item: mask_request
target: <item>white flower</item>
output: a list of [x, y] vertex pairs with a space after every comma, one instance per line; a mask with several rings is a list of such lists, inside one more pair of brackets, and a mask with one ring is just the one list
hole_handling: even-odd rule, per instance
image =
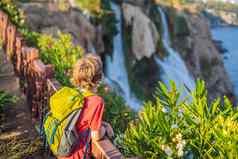
[[180, 108], [182, 109], [179, 109], [180, 114], [181, 113], [184, 113], [184, 109]]
[[171, 128], [173, 129], [177, 129], [178, 127], [178, 125], [176, 124], [172, 124]]
[[178, 143], [176, 146], [176, 149], [180, 150], [183, 149], [183, 144], [182, 143]]
[[185, 146], [186, 145], [186, 141], [184, 140], [182, 140], [182, 144]]
[[176, 148], [178, 152], [177, 153], [178, 157], [182, 157], [184, 154], [183, 150], [185, 146], [186, 143], [185, 140], [183, 140], [177, 144], [176, 147]]
[[178, 117], [182, 118], [184, 115], [184, 110], [181, 108], [180, 110], [179, 108]]
[[169, 146], [165, 146], [167, 147], [164, 149], [164, 152], [167, 154], [165, 155], [172, 156], [172, 152], [173, 153], [170, 147]]
[[217, 142], [214, 140], [213, 139], [212, 144], [215, 144]]
[[184, 114], [183, 116], [183, 113], [179, 112], [178, 115], [179, 118], [183, 118]]
[[179, 156], [177, 157], [182, 157], [184, 154], [183, 150], [179, 150], [177, 155]]
[[162, 110], [162, 112], [167, 113], [169, 113], [169, 108], [167, 107], [163, 107]]

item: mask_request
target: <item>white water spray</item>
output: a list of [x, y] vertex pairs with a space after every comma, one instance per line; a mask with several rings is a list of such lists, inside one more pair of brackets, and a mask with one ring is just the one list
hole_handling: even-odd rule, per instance
[[112, 56], [107, 55], [106, 58], [106, 74], [107, 78], [117, 84], [121, 91], [120, 93], [123, 97], [127, 104], [133, 108], [135, 110], [139, 110], [141, 104], [138, 99], [136, 99], [134, 95], [131, 92], [128, 80], [128, 76], [127, 71], [125, 66], [124, 55], [122, 33], [122, 28], [121, 9], [119, 6], [112, 2], [111, 5], [112, 9], [116, 16], [116, 18], [118, 22], [116, 25], [118, 32], [118, 33], [114, 38], [113, 43], [113, 47], [114, 47]]
[[[161, 8], [159, 6], [158, 9], [160, 13], [163, 27], [163, 36], [162, 34], [163, 41], [163, 45], [166, 50], [169, 56], [162, 60], [158, 57], [155, 57], [155, 60], [157, 64], [161, 67], [164, 73], [162, 75], [162, 79], [169, 88], [169, 82], [170, 80], [174, 80], [178, 88], [179, 87], [183, 87], [184, 85], [190, 90], [194, 90], [195, 88], [195, 83], [194, 79], [190, 76], [189, 71], [188, 71], [184, 62], [180, 56], [178, 52], [177, 52], [172, 48], [171, 47], [170, 37], [169, 33], [167, 20], [165, 14]], [[183, 95], [188, 95], [189, 92], [185, 91], [187, 93]]]

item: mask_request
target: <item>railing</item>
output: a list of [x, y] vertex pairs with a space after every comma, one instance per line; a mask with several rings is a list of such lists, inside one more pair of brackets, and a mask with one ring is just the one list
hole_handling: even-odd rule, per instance
[[[0, 12], [0, 38], [2, 46], [4, 50], [7, 55], [8, 60], [13, 64], [15, 74], [19, 77], [21, 91], [25, 94], [27, 101], [28, 105], [32, 111], [32, 117], [36, 123], [40, 123], [43, 119], [44, 114], [48, 109], [48, 104], [49, 98], [54, 92], [58, 90], [61, 86], [57, 80], [53, 79], [54, 75], [54, 70], [52, 65], [45, 65], [39, 58], [39, 53], [38, 49], [29, 47], [25, 43], [23, 38], [14, 25], [8, 20], [8, 15], [1, 11]], [[124, 158], [117, 148], [111, 143], [109, 139], [105, 138], [98, 142], [94, 142], [92, 147], [93, 149], [93, 153], [96, 159], [119, 159]]]

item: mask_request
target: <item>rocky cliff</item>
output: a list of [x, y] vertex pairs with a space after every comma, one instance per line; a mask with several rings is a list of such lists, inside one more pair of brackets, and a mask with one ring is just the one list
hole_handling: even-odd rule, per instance
[[[156, 5], [143, 0], [132, 1], [128, 0], [124, 2], [119, 0], [122, 9], [123, 29], [123, 37], [126, 62], [130, 86], [137, 97], [141, 99], [151, 99], [161, 74], [160, 70], [153, 57], [158, 54], [162, 58], [166, 58], [166, 52], [163, 47], [161, 36], [162, 31], [160, 14], [154, 9]], [[196, 78], [205, 79], [209, 93], [211, 99], [225, 95], [232, 96], [233, 92], [232, 85], [224, 68], [223, 61], [211, 38], [208, 22], [204, 16], [196, 13], [189, 13], [173, 8], [167, 8], [166, 10], [173, 46], [179, 52], [186, 64], [191, 74]], [[103, 29], [107, 31], [111, 29], [104, 28], [99, 24], [95, 25], [91, 21], [83, 12], [77, 9], [72, 9], [62, 12], [58, 11], [54, 6], [32, 3], [28, 3], [21, 6], [25, 12], [28, 25], [32, 30], [45, 33], [55, 34], [58, 30], [69, 33], [74, 37], [74, 41], [84, 47], [87, 53], [95, 48], [97, 53], [110, 53], [106, 48], [112, 39], [105, 37]]]
[[104, 44], [102, 38], [103, 37], [102, 32], [100, 26], [95, 26], [89, 21], [88, 17], [83, 14], [79, 9], [73, 8], [65, 10], [60, 10], [57, 4], [51, 3], [45, 3], [37, 2], [39, 3], [33, 2], [35, 3], [25, 3], [21, 4], [21, 8], [24, 12], [26, 16], [26, 22], [31, 30], [34, 31], [51, 35], [56, 36], [58, 31], [60, 31], [71, 34], [73, 38], [75, 44], [80, 44], [85, 50], [85, 52], [91, 52], [95, 50], [100, 53], [100, 52], [104, 52]]
[[186, 19], [186, 24], [188, 27], [188, 34], [174, 35], [174, 47], [180, 52], [188, 67], [191, 72], [195, 78], [199, 78], [205, 80], [209, 93], [211, 100], [215, 97], [221, 97], [224, 95], [233, 96], [233, 90], [231, 82], [225, 70], [222, 57], [214, 44], [212, 40], [211, 34], [208, 22], [204, 16], [197, 14], [187, 14], [183, 17]]
[[[169, 23], [169, 29], [171, 33], [171, 37], [173, 42], [173, 47], [179, 52], [186, 64], [190, 72], [196, 80], [199, 78], [205, 80], [206, 82], [209, 93], [209, 98], [212, 99], [226, 95], [233, 98], [233, 87], [224, 67], [223, 60], [212, 39], [208, 21], [202, 14], [194, 12], [195, 13], [184, 12], [180, 7], [179, 9], [173, 8], [167, 8], [167, 16]], [[163, 28], [161, 28], [161, 18], [158, 12], [154, 9], [155, 5], [153, 4], [147, 4], [140, 2], [137, 5], [132, 3], [128, 4], [123, 4], [124, 18], [126, 23], [132, 31], [130, 34], [131, 37], [129, 42], [131, 43], [129, 51], [128, 56], [132, 57], [131, 52], [137, 60], [130, 66], [134, 72], [142, 72], [148, 78], [151, 83], [146, 84], [146, 80], [145, 80], [139, 84], [147, 88], [145, 91], [153, 92], [154, 85], [152, 83], [159, 79], [160, 73], [157, 65], [157, 70], [153, 74], [149, 71], [143, 72], [143, 67], [143, 66], [150, 70], [155, 70], [156, 67], [152, 55], [159, 53], [161, 58], [167, 55], [161, 43], [161, 39], [154, 30], [154, 26], [156, 26], [158, 34], [160, 35]], [[144, 14], [143, 16], [139, 16], [139, 14], [128, 14], [128, 8], [130, 7], [132, 11], [134, 7], [129, 5], [131, 4], [136, 5], [135, 9], [133, 13], [137, 12], [136, 10], [140, 10], [140, 14]], [[136, 18], [142, 20], [143, 20], [143, 17], [150, 17], [150, 21], [144, 20], [145, 23], [141, 21], [139, 26], [132, 23], [136, 23]], [[150, 38], [151, 40], [150, 45], [145, 45], [142, 38]], [[141, 58], [143, 55], [149, 59], [143, 61], [136, 57], [139, 53]], [[132, 80], [140, 78], [134, 73]], [[150, 47], [149, 53], [147, 48], [139, 49], [140, 46], [146, 47]], [[153, 33], [159, 39], [154, 41]], [[145, 29], [148, 29], [146, 36], [141, 36], [146, 32]], [[133, 26], [138, 26], [138, 28], [133, 30]], [[138, 30], [142, 25], [144, 30]], [[135, 53], [135, 47], [138, 47], [138, 51]], [[137, 46], [132, 44], [137, 42]], [[142, 53], [146, 50], [147, 53]], [[146, 95], [151, 94], [147, 92]], [[150, 24], [151, 25], [144, 25], [144, 24]], [[145, 62], [150, 62], [149, 64]]]
[[130, 4], [124, 3], [123, 2], [122, 7], [124, 17], [125, 25], [130, 26], [132, 27], [131, 31], [132, 39], [132, 51], [135, 56], [137, 60], [141, 60], [144, 57], [150, 58], [156, 51], [159, 38], [159, 34], [154, 23], [152, 22], [148, 16], [144, 14], [140, 7], [134, 6]]
[[203, 13], [204, 16], [208, 19], [209, 23], [210, 26], [212, 27], [228, 25], [234, 26], [238, 26], [238, 12], [236, 11], [217, 10], [213, 9], [206, 9]]

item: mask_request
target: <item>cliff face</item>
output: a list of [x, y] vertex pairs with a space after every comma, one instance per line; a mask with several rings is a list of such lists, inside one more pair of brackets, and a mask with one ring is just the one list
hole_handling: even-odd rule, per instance
[[[206, 82], [209, 93], [209, 98], [213, 99], [217, 97], [221, 97], [225, 95], [229, 96], [233, 96], [233, 89], [232, 84], [226, 72], [224, 67], [223, 60], [219, 52], [213, 43], [210, 30], [207, 19], [199, 13], [195, 13], [191, 14], [174, 9], [170, 8], [167, 8], [167, 12], [169, 23], [169, 28], [173, 42], [173, 47], [180, 53], [188, 68], [190, 73], [192, 74], [195, 79], [202, 79]], [[153, 4], [149, 5], [142, 5], [138, 3], [136, 6], [141, 8], [142, 12], [141, 13], [150, 18], [152, 24], [157, 26], [157, 32], [162, 32], [160, 17], [158, 13], [153, 13]], [[146, 56], [150, 60], [141, 60], [139, 58], [132, 64], [129, 63], [131, 68], [137, 72], [143, 72], [144, 69], [142, 69], [139, 67], [135, 68], [134, 66], [146, 66], [147, 69], [151, 70], [155, 70], [156, 67], [153, 60], [150, 56]], [[149, 81], [154, 82], [160, 78], [158, 65], [157, 67], [158, 72], [152, 73], [149, 71], [142, 73], [147, 77], [154, 80]], [[161, 56], [166, 56], [166, 52], [161, 44], [162, 37], [158, 36], [157, 49], [153, 52], [156, 54], [163, 52]], [[130, 50], [126, 52], [129, 57], [136, 56], [136, 54], [143, 54], [143, 50], [147, 49], [140, 49], [135, 52], [133, 50], [133, 45], [129, 46]], [[153, 93], [153, 87], [155, 87], [155, 84], [146, 84], [146, 82], [143, 82], [139, 85]], [[133, 38], [129, 38], [132, 45], [135, 40], [139, 46], [148, 47], [148, 45], [143, 45], [143, 40], [137, 40]], [[135, 17], [131, 18], [132, 15], [124, 14], [125, 21], [128, 22], [128, 19], [135, 21]], [[143, 26], [144, 29], [148, 29], [152, 34], [154, 29], [154, 28], [146, 26]], [[133, 37], [134, 34], [140, 35], [142, 31], [138, 31], [136, 32], [132, 32], [130, 36]], [[139, 76], [137, 77], [135, 73], [132, 77], [140, 78]], [[148, 13], [152, 11], [152, 17], [150, 13]], [[146, 62], [150, 61], [150, 64], [146, 63]], [[150, 49], [155, 47], [153, 45]], [[132, 27], [131, 29], [133, 30], [133, 24]], [[141, 36], [144, 38], [146, 36]]]
[[208, 19], [210, 26], [214, 27], [219, 26], [230, 25], [234, 26], [238, 26], [238, 12], [233, 11], [219, 10], [212, 9], [208, 9], [204, 11], [204, 14], [207, 19]]
[[51, 35], [56, 36], [58, 31], [60, 31], [71, 34], [73, 38], [75, 44], [80, 44], [84, 48], [86, 52], [90, 52], [96, 49], [96, 51], [100, 53], [104, 51], [104, 44], [102, 38], [102, 34], [100, 26], [94, 26], [80, 10], [76, 9], [69, 9], [65, 11], [62, 11], [57, 8], [57, 4], [45, 3], [22, 3], [21, 8], [24, 12], [26, 16], [26, 22], [30, 29], [34, 31]]
[[[160, 69], [153, 58], [154, 54], [159, 54], [162, 59], [166, 54], [161, 41], [161, 32], [162, 32], [160, 15], [153, 7], [154, 4], [147, 3], [143, 0], [132, 1], [128, 0], [125, 3], [119, 0], [122, 7], [123, 33], [123, 37], [126, 62], [130, 85], [136, 96], [141, 99], [151, 99], [153, 93], [154, 93], [158, 80], [160, 80]], [[173, 42], [173, 47], [180, 53], [190, 72], [196, 78], [205, 79], [209, 93], [211, 99], [225, 95], [232, 95], [233, 91], [231, 82], [224, 68], [223, 61], [212, 40], [208, 22], [205, 17], [198, 14], [192, 14], [186, 13], [169, 8], [167, 12], [169, 23], [169, 28]], [[105, 39], [102, 29], [100, 25], [94, 26], [90, 21], [82, 12], [76, 9], [72, 9], [62, 12], [54, 11], [54, 7], [50, 7], [40, 4], [36, 4], [26, 3], [28, 4], [22, 6], [22, 7], [26, 14], [28, 24], [33, 31], [43, 32], [55, 35], [55, 31], [60, 30], [69, 33], [74, 37], [74, 41], [84, 47], [87, 52], [95, 48], [97, 53], [105, 52], [105, 46], [109, 43]]]
[[159, 39], [159, 33], [154, 23], [146, 13], [144, 3], [143, 1], [135, 1], [127, 3], [122, 3], [123, 25], [123, 38], [126, 64], [130, 86], [132, 90], [138, 99], [144, 100], [151, 99], [157, 85], [157, 83], [160, 78], [160, 72], [159, 68], [155, 62], [153, 55], [157, 52]]
[[151, 21], [149, 17], [142, 12], [141, 8], [126, 3], [122, 3], [123, 13], [123, 18], [125, 22], [125, 25], [129, 26], [130, 25], [132, 29], [131, 28], [132, 48], [132, 52], [135, 56], [137, 60], [141, 60], [144, 57], [150, 58], [156, 51], [159, 38], [159, 34], [154, 23]]
[[189, 30], [189, 34], [185, 35], [175, 36], [174, 39], [174, 47], [180, 52], [188, 67], [190, 71], [194, 76], [195, 78], [199, 78], [205, 80], [209, 93], [209, 99], [213, 99], [216, 97], [222, 97], [223, 95], [232, 96], [233, 90], [231, 82], [225, 70], [222, 57], [215, 46], [212, 40], [211, 34], [207, 20], [202, 15], [197, 15], [187, 14], [185, 17]]
[[238, 13], [237, 11], [221, 10], [211, 9], [207, 9], [203, 12], [205, 16], [208, 19], [210, 26], [214, 27], [219, 26], [224, 26], [229, 25], [234, 26], [238, 26]]

